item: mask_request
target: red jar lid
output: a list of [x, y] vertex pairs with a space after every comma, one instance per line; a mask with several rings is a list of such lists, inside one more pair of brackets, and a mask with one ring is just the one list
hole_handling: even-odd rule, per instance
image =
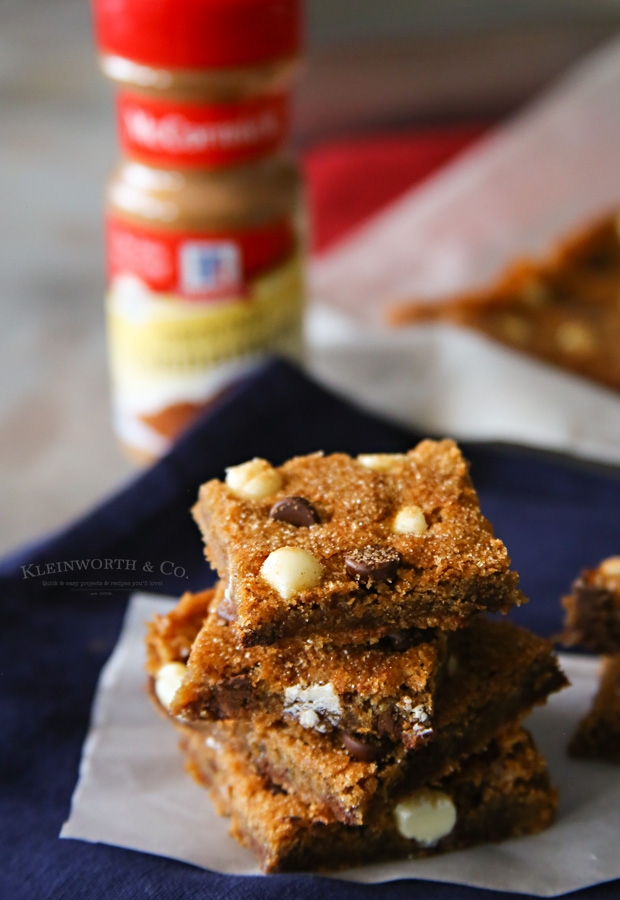
[[125, 58], [140, 64], [174, 68], [196, 68], [246, 66], [280, 59], [294, 55], [299, 50], [301, 42], [301, 0], [93, 0], [96, 38], [101, 52]]

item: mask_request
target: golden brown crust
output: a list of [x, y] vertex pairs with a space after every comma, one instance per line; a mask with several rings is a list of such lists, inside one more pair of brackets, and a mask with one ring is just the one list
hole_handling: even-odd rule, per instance
[[443, 321], [471, 328], [515, 349], [620, 391], [620, 355], [616, 352], [620, 342], [620, 244], [615, 216], [608, 215], [586, 225], [562, 240], [541, 260], [519, 259], [509, 266], [492, 285], [485, 289], [467, 292], [435, 302], [412, 302], [392, 308], [388, 317], [391, 324], [398, 325], [435, 321]]

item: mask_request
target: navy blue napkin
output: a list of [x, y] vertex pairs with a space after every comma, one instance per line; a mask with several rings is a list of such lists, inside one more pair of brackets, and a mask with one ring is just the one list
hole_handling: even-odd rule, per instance
[[[318, 450], [356, 452], [404, 451], [422, 437], [364, 413], [321, 388], [287, 363], [274, 362], [233, 393], [190, 431], [165, 458], [96, 510], [56, 536], [16, 553], [0, 564], [1, 629], [0, 688], [0, 781], [2, 786], [0, 814], [0, 896], [12, 899], [71, 898], [129, 900], [137, 897], [234, 899], [248, 898], [354, 900], [379, 896], [392, 900], [412, 896], [426, 900], [483, 897], [476, 889], [425, 882], [397, 882], [377, 887], [327, 880], [311, 875], [244, 878], [211, 874], [187, 865], [113, 847], [57, 838], [68, 812], [98, 676], [117, 639], [128, 595], [135, 588], [173, 594], [205, 587], [214, 579], [203, 557], [200, 539], [189, 513], [201, 482], [222, 474], [225, 467], [258, 455], [278, 464], [290, 456]], [[512, 613], [515, 620], [544, 635], [555, 634], [561, 626], [559, 599], [579, 569], [620, 551], [620, 480], [617, 470], [597, 468], [509, 447], [465, 446], [482, 508], [509, 549], [530, 604]], [[584, 891], [591, 899], [616, 896], [619, 882]]]

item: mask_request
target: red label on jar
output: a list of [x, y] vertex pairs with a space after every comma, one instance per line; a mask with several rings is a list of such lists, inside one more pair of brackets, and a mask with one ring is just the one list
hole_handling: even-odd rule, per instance
[[247, 284], [255, 276], [286, 258], [295, 246], [295, 235], [290, 221], [286, 220], [258, 228], [229, 232], [161, 232], [109, 218], [107, 222], [107, 250], [108, 276], [110, 280], [123, 275], [135, 276], [155, 292], [173, 293], [186, 299], [215, 300], [242, 296], [246, 291]]
[[124, 154], [148, 163], [177, 164], [181, 166], [214, 166], [240, 163], [271, 153], [285, 142], [289, 127], [289, 99], [287, 94], [270, 95], [236, 104], [204, 105], [164, 101], [122, 92], [117, 99], [118, 124], [121, 144]]

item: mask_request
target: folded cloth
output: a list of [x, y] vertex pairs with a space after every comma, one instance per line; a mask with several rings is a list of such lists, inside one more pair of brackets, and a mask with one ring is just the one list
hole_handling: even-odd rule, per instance
[[451, 123], [445, 126], [351, 137], [320, 144], [304, 152], [303, 165], [310, 205], [313, 249], [316, 254], [327, 250], [370, 217], [439, 169], [482, 135], [491, 123], [455, 125]]
[[[133, 898], [155, 892], [159, 898], [232, 897], [363, 898], [373, 889], [360, 884], [317, 880], [317, 876], [284, 876], [271, 879], [224, 877], [179, 863], [107, 846], [58, 840], [58, 831], [67, 817], [97, 677], [118, 635], [127, 596], [136, 587], [173, 594], [205, 587], [212, 579], [189, 511], [201, 481], [222, 474], [225, 467], [256, 455], [278, 463], [293, 455], [315, 450], [357, 452], [404, 451], [421, 437], [362, 412], [317, 386], [291, 365], [276, 360], [215, 407], [160, 462], [95, 511], [54, 537], [12, 555], [0, 564], [0, 596], [2, 600], [2, 732], [0, 774], [4, 802], [0, 808], [0, 881], [11, 900], [69, 896], [73, 898]], [[620, 481], [616, 470], [578, 466], [569, 460], [498, 446], [464, 446], [485, 513], [508, 548], [531, 603], [515, 612], [515, 620], [546, 636], [560, 630], [562, 613], [559, 600], [577, 571], [620, 549]], [[418, 882], [415, 888], [418, 898], [475, 896], [474, 889]], [[397, 881], [381, 887], [382, 898], [403, 898], [411, 888]], [[597, 889], [597, 897], [615, 896], [618, 884]]]

